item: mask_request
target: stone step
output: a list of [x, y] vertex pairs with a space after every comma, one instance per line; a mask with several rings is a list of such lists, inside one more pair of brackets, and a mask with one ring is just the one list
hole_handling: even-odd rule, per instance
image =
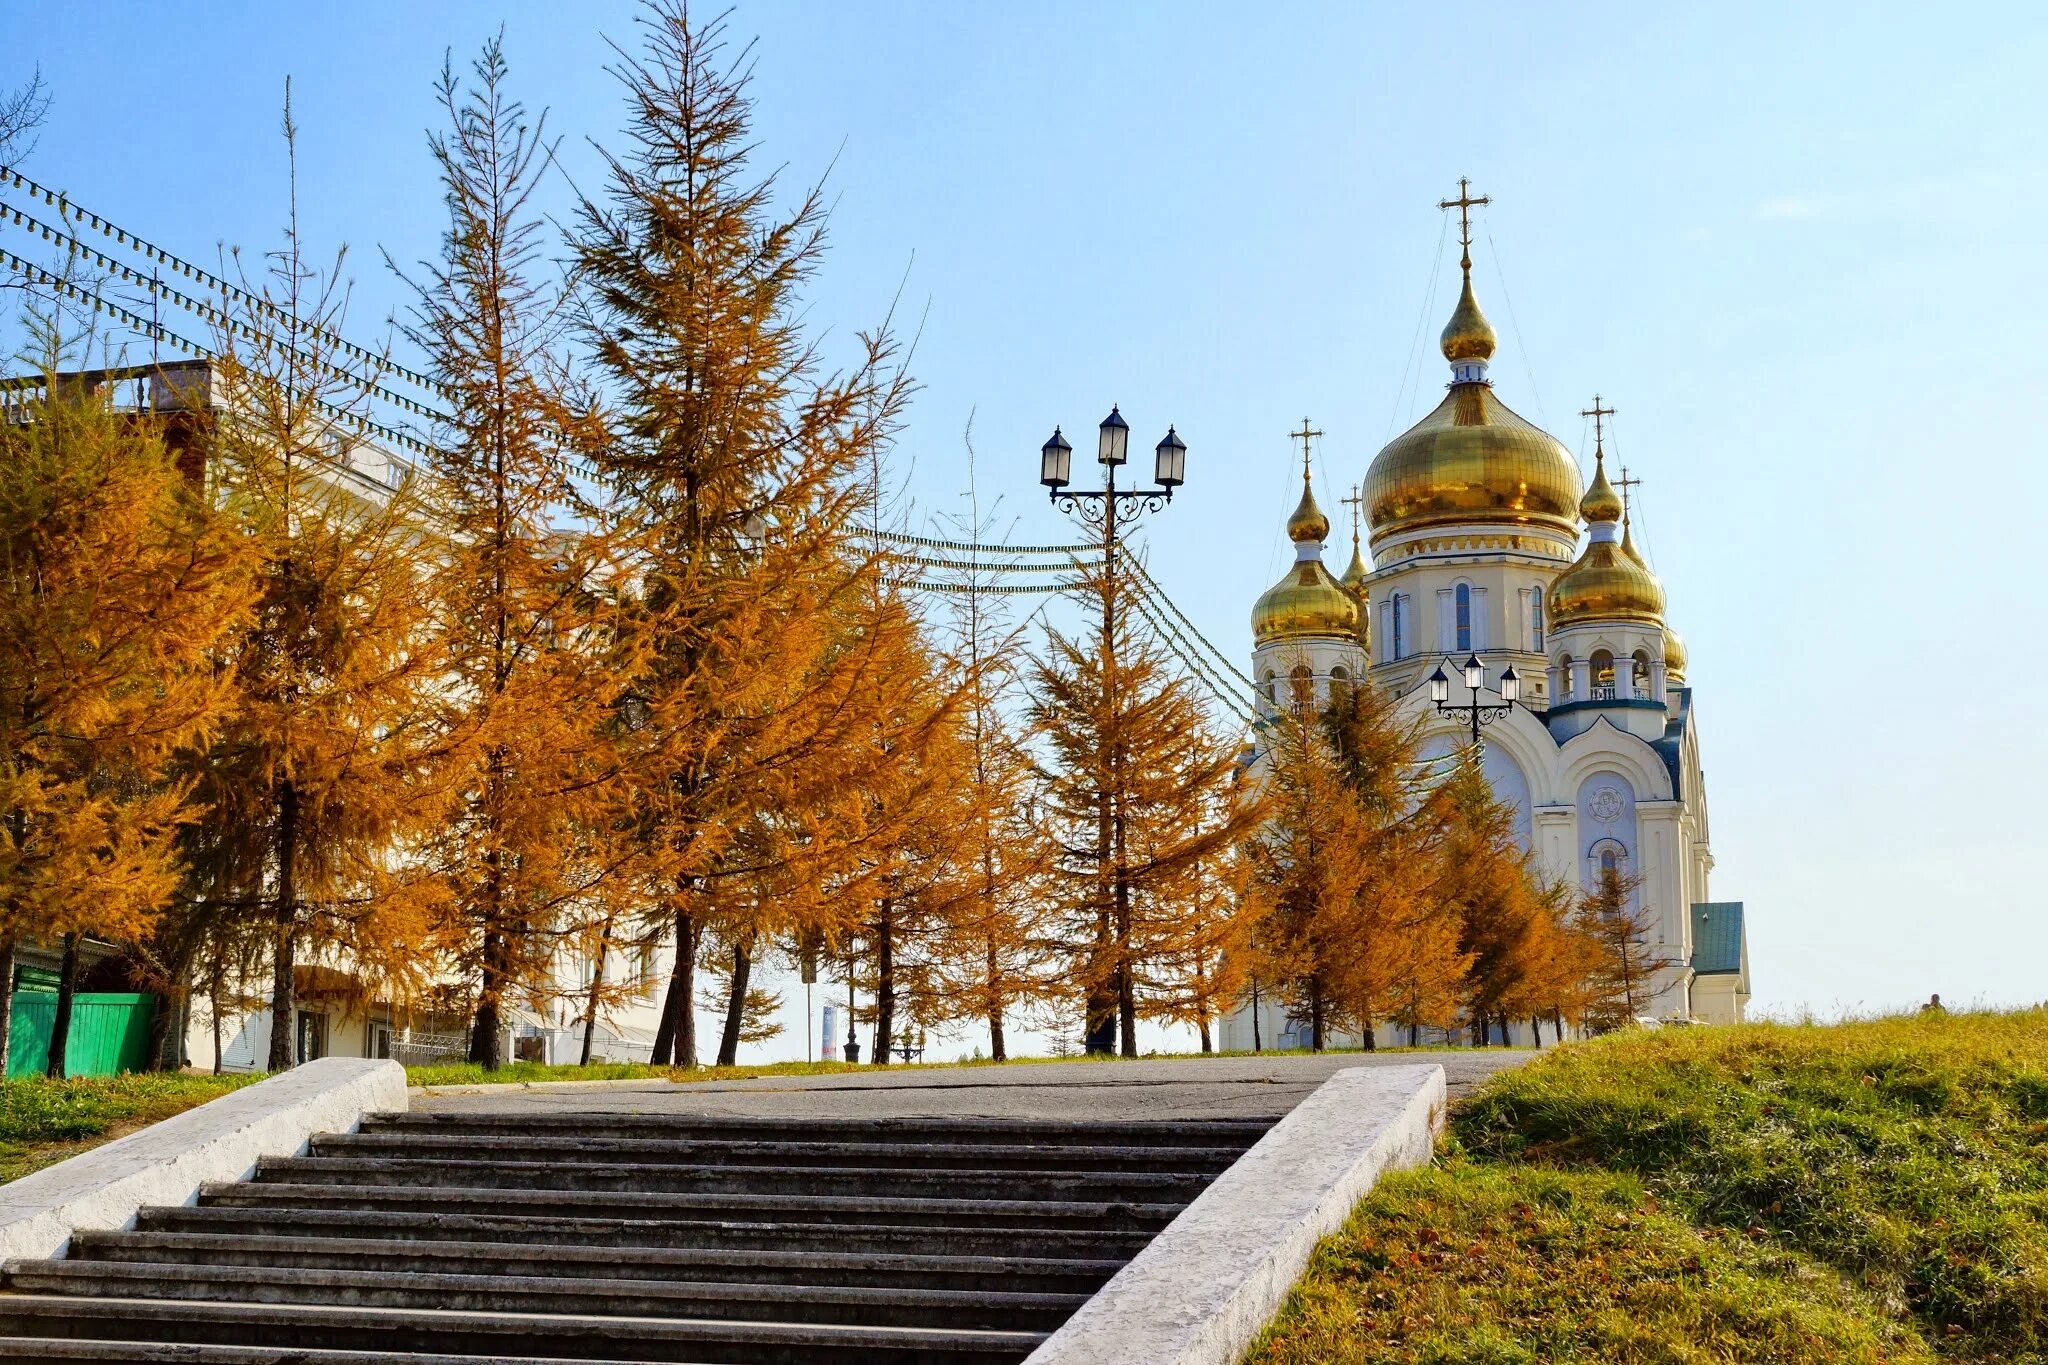
[[137, 1218], [137, 1230], [294, 1238], [377, 1238], [393, 1242], [436, 1241], [574, 1244], [582, 1247], [911, 1254], [929, 1250], [964, 1256], [1021, 1256], [1123, 1262], [1150, 1241], [1153, 1231], [952, 1224], [882, 1225], [599, 1217], [531, 1217], [499, 1212], [418, 1212], [330, 1208], [248, 1207], [213, 1205], [144, 1208]]
[[1118, 1146], [1154, 1148], [1217, 1147], [1245, 1150], [1263, 1136], [1281, 1115], [1227, 1120], [1108, 1121], [1090, 1123], [996, 1118], [789, 1118], [613, 1112], [526, 1113], [411, 1111], [366, 1116], [361, 1126], [363, 1132], [444, 1131], [515, 1136], [565, 1134], [576, 1137], [663, 1137], [668, 1139], [855, 1142], [870, 1143], [974, 1143]]
[[296, 1365], [309, 1350], [366, 1352], [394, 1364], [451, 1355], [497, 1360], [526, 1357], [583, 1362], [704, 1362], [708, 1365], [1006, 1365], [1023, 1360], [1044, 1338], [1036, 1332], [830, 1326], [817, 1324], [716, 1321], [552, 1313], [491, 1313], [298, 1304], [235, 1303], [0, 1293], [0, 1340], [54, 1338], [132, 1343], [183, 1343], [288, 1349], [274, 1359]]
[[381, 1365], [385, 1362], [401, 1362], [405, 1365], [634, 1365], [624, 1360], [576, 1360], [560, 1356], [450, 1355], [309, 1349], [302, 1346], [265, 1347], [78, 1340], [16, 1337], [0, 1339], [0, 1360], [46, 1362], [132, 1362], [141, 1365]]
[[918, 1226], [1046, 1227], [1125, 1231], [1162, 1229], [1181, 1210], [1181, 1202], [1053, 1201], [762, 1194], [671, 1193], [493, 1188], [485, 1196], [477, 1186], [356, 1185], [305, 1181], [262, 1181], [202, 1185], [200, 1203], [246, 1207], [325, 1208], [466, 1213], [485, 1205], [497, 1213], [676, 1220], [693, 1218]]
[[626, 1191], [648, 1194], [744, 1194], [919, 1196], [998, 1200], [1191, 1202], [1213, 1178], [1207, 1174], [1152, 1171], [1106, 1172], [1082, 1171], [884, 1170], [789, 1166], [690, 1166], [659, 1163], [540, 1161], [485, 1159], [312, 1156], [265, 1158], [256, 1165], [255, 1183], [457, 1187], [497, 1190]]
[[833, 1286], [474, 1274], [412, 1274], [381, 1271], [227, 1265], [185, 1266], [99, 1261], [12, 1259], [0, 1267], [9, 1286], [27, 1292], [103, 1297], [293, 1303], [484, 1312], [582, 1313], [615, 1316], [819, 1323], [837, 1325], [1051, 1331], [1085, 1301], [1087, 1294], [1044, 1294], [864, 1286]]
[[553, 1156], [584, 1162], [672, 1163], [681, 1165], [872, 1169], [1064, 1170], [1221, 1173], [1243, 1153], [1239, 1147], [1155, 1147], [1041, 1143], [861, 1142], [547, 1134], [476, 1133], [435, 1130], [382, 1129], [368, 1132], [315, 1136], [309, 1155], [406, 1158], [507, 1156], [517, 1160], [538, 1160]]
[[73, 1262], [377, 1271], [386, 1274], [486, 1275], [569, 1278], [611, 1278], [764, 1284], [903, 1286], [925, 1289], [1085, 1295], [1094, 1291], [1122, 1266], [1122, 1259], [1062, 1260], [1017, 1256], [910, 1255], [811, 1251], [641, 1248], [622, 1255], [618, 1248], [545, 1242], [393, 1241], [362, 1238], [262, 1236], [134, 1231], [82, 1231], [73, 1235], [69, 1255]]

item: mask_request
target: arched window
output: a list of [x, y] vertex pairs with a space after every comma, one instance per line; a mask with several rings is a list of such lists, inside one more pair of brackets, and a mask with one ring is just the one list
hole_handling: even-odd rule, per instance
[[1280, 700], [1276, 672], [1269, 668], [1262, 673], [1261, 684], [1261, 693], [1269, 705], [1277, 706]]
[[1306, 664], [1299, 664], [1292, 669], [1290, 677], [1293, 705], [1300, 710], [1307, 710], [1314, 702], [1314, 675], [1312, 669]]
[[1631, 675], [1631, 695], [1638, 698], [1648, 698], [1650, 693], [1649, 659], [1646, 650], [1639, 649], [1633, 656]]
[[1392, 600], [1391, 657], [1396, 660], [1406, 657], [1406, 614], [1407, 594], [1393, 593]]
[[1462, 582], [1456, 585], [1454, 597], [1455, 603], [1455, 619], [1456, 651], [1464, 652], [1472, 649], [1472, 618], [1470, 585]]
[[1341, 665], [1334, 665], [1330, 671], [1330, 676], [1333, 683], [1349, 681], [1350, 676], [1347, 669]]
[[1615, 695], [1615, 672], [1613, 656], [1609, 651], [1603, 649], [1594, 651], [1590, 658], [1591, 694], [1593, 700], [1613, 700]]
[[1539, 651], [1543, 648], [1544, 614], [1543, 589], [1539, 586], [1531, 590], [1530, 605], [1530, 647], [1532, 651]]
[[1568, 653], [1560, 656], [1558, 663], [1560, 697], [1567, 698], [1572, 696], [1574, 687], [1572, 658]]

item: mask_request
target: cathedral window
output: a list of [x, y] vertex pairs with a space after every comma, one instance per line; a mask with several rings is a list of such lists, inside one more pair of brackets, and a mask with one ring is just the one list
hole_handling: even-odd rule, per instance
[[1397, 660], [1406, 657], [1406, 606], [1408, 599], [1407, 594], [1395, 593], [1392, 597], [1392, 621], [1391, 640], [1392, 658]]
[[1293, 704], [1297, 710], [1306, 711], [1312, 706], [1314, 693], [1314, 678], [1313, 671], [1306, 663], [1293, 667], [1290, 677]]
[[1560, 695], [1567, 698], [1571, 696], [1574, 688], [1573, 659], [1569, 654], [1563, 654], [1558, 661], [1558, 667], [1560, 682]]
[[1271, 669], [1267, 669], [1262, 676], [1262, 692], [1266, 700], [1270, 705], [1277, 706], [1280, 700], [1276, 673]]
[[1460, 652], [1472, 650], [1472, 609], [1470, 584], [1458, 583], [1455, 589], [1455, 649]]
[[1633, 657], [1631, 675], [1632, 695], [1639, 698], [1647, 698], [1650, 694], [1649, 658], [1646, 651], [1638, 650]]
[[1531, 589], [1529, 615], [1530, 645], [1531, 651], [1540, 651], [1543, 647], [1544, 618], [1543, 613], [1543, 591], [1540, 586]]

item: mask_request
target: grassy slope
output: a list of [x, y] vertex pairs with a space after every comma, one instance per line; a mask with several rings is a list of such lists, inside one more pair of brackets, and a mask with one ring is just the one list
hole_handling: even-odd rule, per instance
[[56, 1081], [27, 1077], [0, 1083], [0, 1183], [14, 1180], [86, 1149], [215, 1098], [260, 1077], [251, 1075], [218, 1077], [171, 1074], [135, 1074], [109, 1077]]
[[1434, 1167], [1388, 1179], [1319, 1251], [1294, 1297], [1248, 1358], [1259, 1365], [1413, 1361], [1431, 1365], [1520, 1365], [1524, 1362], [2048, 1362], [2048, 1009], [2012, 1014], [1890, 1019], [1831, 1027], [1762, 1025], [1628, 1034], [1562, 1050], [1494, 1080], [1453, 1116], [1453, 1139]]

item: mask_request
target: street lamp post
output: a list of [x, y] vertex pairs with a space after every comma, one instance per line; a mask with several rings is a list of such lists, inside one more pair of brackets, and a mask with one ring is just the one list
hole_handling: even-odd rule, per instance
[[[1054, 505], [1099, 532], [1102, 551], [1100, 653], [1106, 709], [1114, 713], [1118, 600], [1117, 558], [1121, 531], [1142, 513], [1163, 510], [1185, 478], [1186, 447], [1171, 427], [1155, 448], [1154, 489], [1118, 489], [1116, 472], [1128, 459], [1129, 426], [1115, 406], [1098, 428], [1098, 461], [1104, 469], [1104, 486], [1098, 490], [1071, 489], [1072, 448], [1058, 428], [1041, 448], [1041, 481]], [[1099, 818], [1099, 846], [1111, 852], [1110, 898], [1099, 914], [1098, 949], [1107, 952], [1113, 929], [1118, 943], [1126, 941], [1130, 930], [1130, 894], [1123, 811], [1116, 797], [1121, 754], [1113, 747], [1110, 754], [1111, 792], [1105, 794]], [[1085, 1045], [1089, 1054], [1114, 1052], [1118, 1023], [1122, 1024], [1126, 1051], [1135, 1056], [1135, 1002], [1132, 984], [1120, 963], [1113, 975], [1114, 1013], [1108, 995], [1092, 987], [1088, 1004]]]
[[1501, 674], [1499, 690], [1502, 701], [1499, 705], [1482, 705], [1479, 696], [1484, 687], [1484, 667], [1474, 652], [1461, 667], [1471, 700], [1461, 704], [1448, 703], [1450, 679], [1441, 663], [1429, 679], [1430, 698], [1440, 714], [1465, 713], [1469, 718], [1471, 738], [1475, 747], [1479, 745], [1482, 726], [1510, 713], [1519, 698], [1519, 679], [1511, 665]]

